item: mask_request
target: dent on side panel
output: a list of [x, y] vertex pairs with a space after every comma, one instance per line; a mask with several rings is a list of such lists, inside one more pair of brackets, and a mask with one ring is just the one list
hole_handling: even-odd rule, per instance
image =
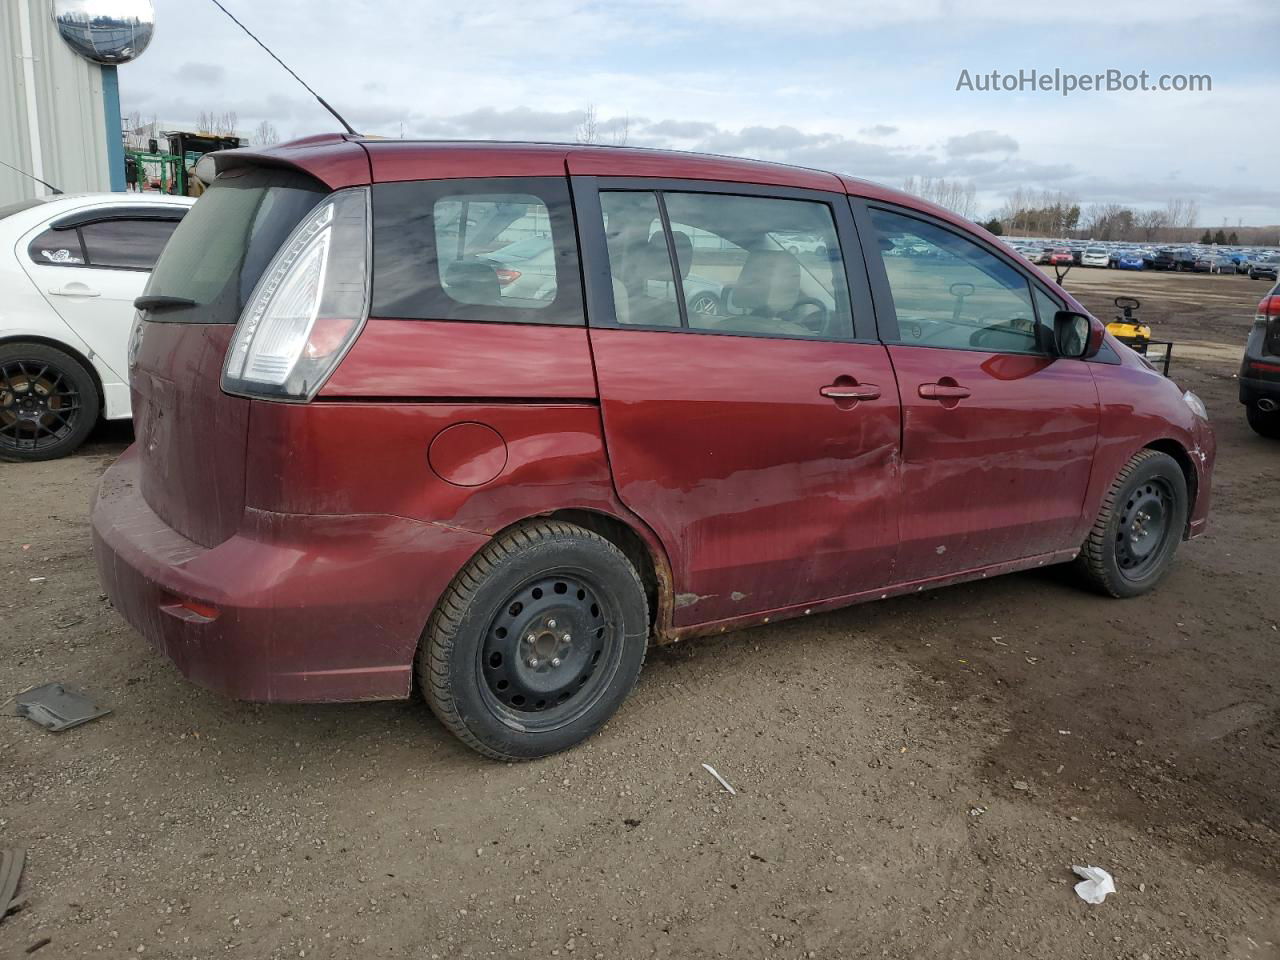
[[1188, 454], [1195, 473], [1195, 499], [1190, 519], [1195, 533], [1203, 530], [1209, 507], [1212, 473], [1216, 449], [1212, 429], [1206, 424], [1197, 422], [1174, 382], [1126, 356], [1121, 364], [1091, 364], [1101, 403], [1101, 421], [1097, 456], [1084, 511], [1087, 524], [1096, 516], [1106, 492], [1119, 472], [1133, 455], [1145, 447], [1173, 442]]

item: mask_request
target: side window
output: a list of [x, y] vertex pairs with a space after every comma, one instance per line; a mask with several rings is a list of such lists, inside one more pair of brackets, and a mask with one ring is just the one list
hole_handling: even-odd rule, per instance
[[[854, 335], [849, 296], [831, 208], [822, 202], [710, 193], [629, 193], [604, 191], [601, 195], [618, 322], [663, 328], [684, 325], [693, 331], [844, 340]], [[664, 229], [659, 199], [664, 205], [669, 232]]]
[[899, 342], [909, 345], [985, 350], [992, 352], [1046, 354], [1050, 340], [1048, 329], [1037, 322], [1028, 279], [1006, 262], [961, 235], [920, 220], [873, 208], [871, 213], [898, 320]]
[[149, 271], [153, 268], [169, 238], [178, 225], [178, 220], [108, 220], [89, 223], [79, 227], [88, 266], [94, 266]]
[[386, 317], [575, 324], [584, 322], [573, 221], [566, 183], [560, 178], [425, 181], [380, 184], [373, 186], [373, 315]]
[[44, 265], [82, 265], [86, 262], [78, 233], [75, 229], [49, 229], [40, 234], [29, 244], [28, 253], [34, 263]]

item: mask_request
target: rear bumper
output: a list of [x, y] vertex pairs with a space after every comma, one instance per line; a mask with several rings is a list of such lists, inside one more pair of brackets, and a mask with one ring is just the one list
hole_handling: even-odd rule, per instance
[[1253, 377], [1239, 377], [1239, 396], [1240, 402], [1246, 405], [1250, 405], [1263, 398], [1269, 398], [1280, 402], [1280, 379], [1270, 380]]
[[202, 547], [169, 528], [147, 505], [140, 492], [138, 460], [133, 447], [104, 474], [92, 508], [94, 547], [102, 586], [125, 619], [177, 665], [185, 676], [205, 687], [244, 700], [309, 702], [401, 698], [409, 695], [416, 644], [432, 608], [452, 577], [487, 540], [484, 536], [436, 524], [383, 515], [325, 516], [274, 513], [247, 508], [240, 530], [215, 548]]

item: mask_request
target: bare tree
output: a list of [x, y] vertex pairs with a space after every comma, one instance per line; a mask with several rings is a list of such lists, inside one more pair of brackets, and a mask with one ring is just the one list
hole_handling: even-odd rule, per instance
[[256, 145], [269, 146], [279, 142], [279, 137], [275, 127], [271, 121], [263, 119], [256, 127], [251, 141]]
[[217, 114], [203, 111], [198, 116], [196, 122], [197, 132], [217, 136], [235, 136], [238, 120], [237, 114], [232, 110]]
[[599, 138], [599, 132], [596, 108], [594, 104], [589, 104], [584, 111], [575, 136], [576, 142], [586, 144], [592, 144], [597, 142]]
[[971, 219], [976, 215], [976, 187], [970, 182], [925, 176], [920, 177], [910, 176], [904, 181], [903, 188], [906, 192], [915, 194], [931, 202], [950, 210], [960, 216]]
[[1142, 232], [1144, 240], [1149, 241], [1154, 240], [1158, 232], [1167, 225], [1167, 215], [1165, 211], [1154, 209], [1143, 211], [1137, 215], [1135, 222], [1137, 227]]
[[613, 121], [612, 142], [615, 146], [625, 146], [628, 142], [629, 138], [630, 120], [629, 114], [625, 114], [624, 116]]

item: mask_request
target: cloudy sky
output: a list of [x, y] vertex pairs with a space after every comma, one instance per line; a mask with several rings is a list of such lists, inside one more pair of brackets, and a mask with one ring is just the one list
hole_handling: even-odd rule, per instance
[[[1280, 5], [1274, 0], [1065, 0], [549, 0], [467, 0], [455, 3], [371, 0], [222, 0], [362, 132], [400, 137], [573, 140], [585, 108], [594, 104], [603, 143], [625, 131], [629, 143], [732, 154], [818, 166], [898, 186], [910, 175], [972, 180], [985, 213], [1017, 187], [1065, 191], [1083, 202], [1116, 202], [1151, 208], [1175, 197], [1198, 201], [1205, 225], [1280, 223], [1280, 60], [1276, 55]], [[123, 106], [173, 126], [189, 125], [200, 112], [235, 111], [243, 133], [268, 118], [285, 138], [336, 129], [335, 122], [208, 0], [157, 0], [157, 34], [143, 58], [120, 69]], [[1106, 71], [1212, 75], [1210, 92], [957, 92], [962, 69], [973, 74], [1033, 69], [1083, 74]]]

